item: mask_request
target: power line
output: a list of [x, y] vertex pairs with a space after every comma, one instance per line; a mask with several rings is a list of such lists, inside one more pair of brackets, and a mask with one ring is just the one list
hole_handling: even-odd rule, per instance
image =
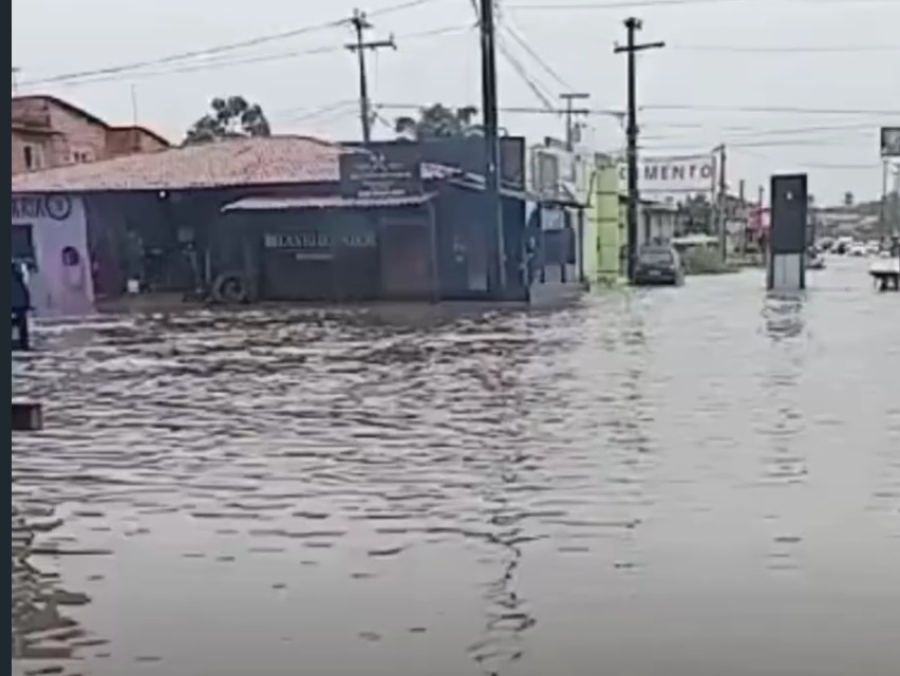
[[827, 46], [740, 46], [718, 45], [682, 45], [674, 44], [672, 49], [683, 51], [748, 54], [811, 54], [866, 53], [875, 53], [900, 51], [900, 44], [894, 45], [851, 45], [839, 46], [835, 45]]
[[[709, 130], [709, 134], [733, 133], [737, 131], [738, 135], [726, 137], [725, 142], [730, 143], [751, 140], [755, 142], [766, 140], [772, 137], [819, 135], [825, 133], [830, 137], [834, 137], [838, 133], [843, 132], [844, 136], [854, 133], [858, 134], [862, 132], [877, 133], [880, 126], [877, 122], [863, 125], [839, 126], [812, 126], [788, 128], [744, 128], [740, 129], [716, 128]], [[644, 135], [644, 140], [669, 140], [675, 138], [683, 138], [683, 135], [673, 133], [668, 134]], [[698, 125], [692, 128], [696, 129], [707, 128]]]
[[847, 109], [813, 108], [786, 106], [714, 106], [687, 104], [650, 104], [641, 106], [642, 110], [675, 111], [700, 111], [723, 112], [805, 114], [828, 115], [873, 115], [892, 116], [900, 115], [900, 109], [891, 110], [881, 109]]
[[719, 4], [729, 2], [744, 2], [748, 0], [620, 0], [608, 2], [596, 2], [553, 4], [538, 3], [510, 4], [508, 8], [516, 10], [611, 10], [647, 8], [661, 6], [673, 6], [707, 4]]
[[[750, 0], [616, 0], [607, 2], [590, 2], [559, 4], [537, 3], [511, 4], [507, 7], [516, 11], [534, 10], [539, 11], [587, 10], [597, 11], [677, 6], [706, 5], [714, 5], [730, 3], [745, 3], [749, 4]], [[777, 0], [781, 3], [790, 2], [801, 4], [814, 4], [820, 7], [826, 5], [836, 6], [854, 4], [896, 4], [897, 0]], [[754, 0], [754, 4], [759, 4], [760, 0]]]
[[541, 85], [530, 75], [525, 67], [517, 58], [513, 56], [500, 35], [497, 35], [497, 45], [501, 53], [513, 69], [541, 102], [550, 110], [554, 108], [551, 96], [545, 88]]
[[513, 39], [535, 62], [539, 66], [566, 91], [570, 91], [574, 89], [545, 59], [530, 46], [528, 42], [508, 19], [504, 18], [501, 24], [501, 26]]
[[[497, 109], [502, 112], [514, 114], [561, 115], [566, 112], [566, 108], [554, 107], [501, 106]], [[421, 108], [423, 104], [407, 103], [392, 103], [377, 104], [379, 108], [391, 110], [417, 110]], [[624, 111], [616, 109], [593, 109], [588, 108], [579, 110], [580, 114], [588, 114], [618, 117], [624, 115]], [[449, 106], [456, 108], [463, 108], [472, 104], [465, 104], [458, 106]]]
[[[300, 50], [293, 50], [255, 56], [235, 58], [233, 57], [205, 60], [198, 63], [190, 63], [179, 67], [133, 73], [116, 73], [108, 75], [61, 82], [66, 86], [80, 86], [112, 81], [141, 79], [188, 73], [208, 71], [257, 64], [267, 63], [301, 57], [340, 52], [345, 51], [344, 46], [330, 45]], [[397, 39], [412, 40], [470, 31], [471, 25], [457, 25], [444, 27], [413, 33], [397, 35]]]
[[[235, 51], [296, 37], [303, 35], [337, 28], [348, 25], [349, 19], [338, 19], [318, 24], [305, 26], [281, 32], [268, 34], [235, 42], [222, 44], [206, 48], [176, 53], [161, 57], [101, 68], [72, 72], [50, 77], [31, 80], [19, 84], [28, 85], [60, 83], [87, 77], [118, 74], [168, 64]], [[436, 0], [407, 0], [407, 1], [371, 12], [370, 16], [377, 16], [405, 10], [438, 1]]]
[[[513, 56], [503, 40], [502, 36], [498, 34], [494, 36], [497, 47], [510, 65], [523, 81], [548, 110], [553, 108], [551, 97], [548, 93], [535, 79], [530, 76], [525, 67], [517, 58]], [[469, 0], [475, 12], [477, 20], [481, 23], [481, 11], [478, 4], [478, 0]]]
[[295, 107], [278, 110], [267, 115], [270, 120], [275, 119], [281, 119], [287, 122], [296, 122], [309, 120], [326, 114], [333, 113], [342, 109], [349, 109], [351, 106], [355, 108], [358, 104], [358, 99], [343, 99], [318, 106], [310, 107]]

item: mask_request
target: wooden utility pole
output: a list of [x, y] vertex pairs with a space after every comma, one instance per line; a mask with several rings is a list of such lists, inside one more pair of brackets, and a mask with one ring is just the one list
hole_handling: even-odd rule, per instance
[[365, 50], [375, 51], [386, 48], [397, 49], [392, 35], [388, 40], [364, 41], [364, 32], [372, 28], [372, 24], [368, 21], [364, 13], [356, 9], [350, 21], [356, 33], [356, 42], [345, 46], [348, 50], [357, 54], [358, 62], [359, 78], [360, 117], [364, 144], [368, 145], [371, 141], [371, 128], [372, 118], [370, 110], [371, 104], [368, 93], [368, 84], [366, 68]]
[[582, 115], [589, 113], [586, 109], [575, 110], [574, 106], [574, 101], [579, 100], [586, 100], [590, 98], [590, 94], [586, 93], [564, 93], [559, 96], [565, 103], [566, 135], [566, 146], [569, 151], [573, 150], [575, 133], [574, 118], [575, 114]]
[[639, 196], [638, 177], [638, 150], [637, 145], [639, 130], [637, 123], [636, 60], [636, 52], [665, 47], [665, 42], [635, 44], [636, 32], [642, 29], [642, 23], [639, 19], [632, 17], [624, 21], [627, 32], [627, 46], [615, 46], [614, 53], [627, 53], [628, 85], [628, 105], [626, 134], [627, 138], [628, 188], [627, 220], [628, 256], [627, 263], [629, 283], [634, 284], [637, 253]]
[[487, 212], [492, 223], [494, 232], [492, 248], [497, 269], [492, 291], [501, 295], [506, 287], [506, 259], [501, 194], [501, 159], [499, 141], [499, 127], [496, 64], [496, 31], [494, 17], [494, 0], [479, 0], [479, 29], [481, 46], [482, 102], [485, 151], [485, 165], [484, 169], [485, 189], [487, 200]]

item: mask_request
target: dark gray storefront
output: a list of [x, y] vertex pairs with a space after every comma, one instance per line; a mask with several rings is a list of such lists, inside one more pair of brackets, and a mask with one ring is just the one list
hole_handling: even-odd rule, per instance
[[248, 300], [341, 301], [384, 299], [411, 300], [435, 300], [439, 294], [436, 276], [434, 222], [430, 206], [431, 194], [416, 197], [361, 200], [344, 197], [280, 199], [249, 198], [225, 207], [218, 226], [217, 245], [213, 253], [214, 282], [212, 290], [220, 295], [225, 280], [239, 277], [247, 290]]

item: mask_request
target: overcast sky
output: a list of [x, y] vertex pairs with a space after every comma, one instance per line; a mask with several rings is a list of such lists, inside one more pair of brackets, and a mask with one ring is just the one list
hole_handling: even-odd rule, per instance
[[[729, 184], [745, 179], [751, 195], [776, 171], [807, 171], [818, 203], [837, 201], [849, 189], [861, 200], [881, 195], [882, 172], [878, 154], [878, 127], [900, 124], [900, 0], [667, 0], [646, 3], [609, 0], [498, 0], [500, 53], [498, 59], [500, 100], [503, 107], [546, 108], [533, 89], [540, 89], [553, 105], [565, 89], [591, 93], [590, 108], [620, 110], [625, 104], [625, 60], [611, 51], [624, 37], [623, 19], [632, 13], [644, 20], [643, 40], [665, 40], [666, 48], [639, 57], [639, 95], [644, 152], [665, 155], [707, 150], [724, 141], [729, 149]], [[113, 123], [132, 122], [135, 105], [138, 121], [178, 141], [192, 121], [204, 113], [211, 96], [241, 94], [263, 106], [277, 132], [305, 133], [333, 139], [358, 139], [356, 61], [341, 45], [353, 37], [347, 25], [307, 31], [245, 47], [142, 68], [121, 68], [94, 80], [40, 81], [57, 76], [128, 65], [329, 23], [349, 16], [356, 5], [372, 15], [372, 40], [396, 35], [397, 52], [381, 51], [370, 58], [371, 97], [376, 104], [480, 104], [479, 51], [472, 0], [372, 0], [368, 2], [295, 0], [158, 0], [142, 3], [113, 0], [12, 0], [12, 60], [18, 68], [19, 93], [48, 93], [63, 97]], [[554, 114], [502, 112], [501, 123], [510, 133], [527, 135], [531, 141], [563, 133], [562, 119]], [[616, 118], [595, 113], [589, 119], [598, 151], [619, 149], [625, 142]], [[388, 123], [403, 110], [385, 107], [376, 135], [391, 137]]]

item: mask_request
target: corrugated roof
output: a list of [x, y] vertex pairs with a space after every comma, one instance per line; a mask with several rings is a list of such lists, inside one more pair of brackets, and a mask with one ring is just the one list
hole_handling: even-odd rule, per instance
[[357, 208], [383, 208], [421, 205], [434, 198], [435, 192], [416, 195], [376, 197], [366, 198], [357, 198], [337, 196], [317, 197], [283, 198], [248, 197], [222, 207], [222, 212], [239, 211], [270, 211], [300, 209]]
[[339, 180], [339, 155], [345, 151], [339, 146], [312, 138], [295, 136], [272, 136], [274, 137], [237, 139], [139, 154], [16, 175], [12, 179], [12, 192], [78, 192], [176, 190], [234, 186], [327, 182]]
[[[124, 156], [90, 163], [72, 165], [16, 175], [12, 179], [12, 193], [135, 191], [200, 189], [218, 187], [338, 182], [340, 178], [339, 161], [340, 154], [359, 151], [310, 137], [294, 136], [274, 136], [262, 138], [245, 138]], [[458, 174], [457, 170], [439, 165], [422, 164], [423, 179], [438, 180]]]

